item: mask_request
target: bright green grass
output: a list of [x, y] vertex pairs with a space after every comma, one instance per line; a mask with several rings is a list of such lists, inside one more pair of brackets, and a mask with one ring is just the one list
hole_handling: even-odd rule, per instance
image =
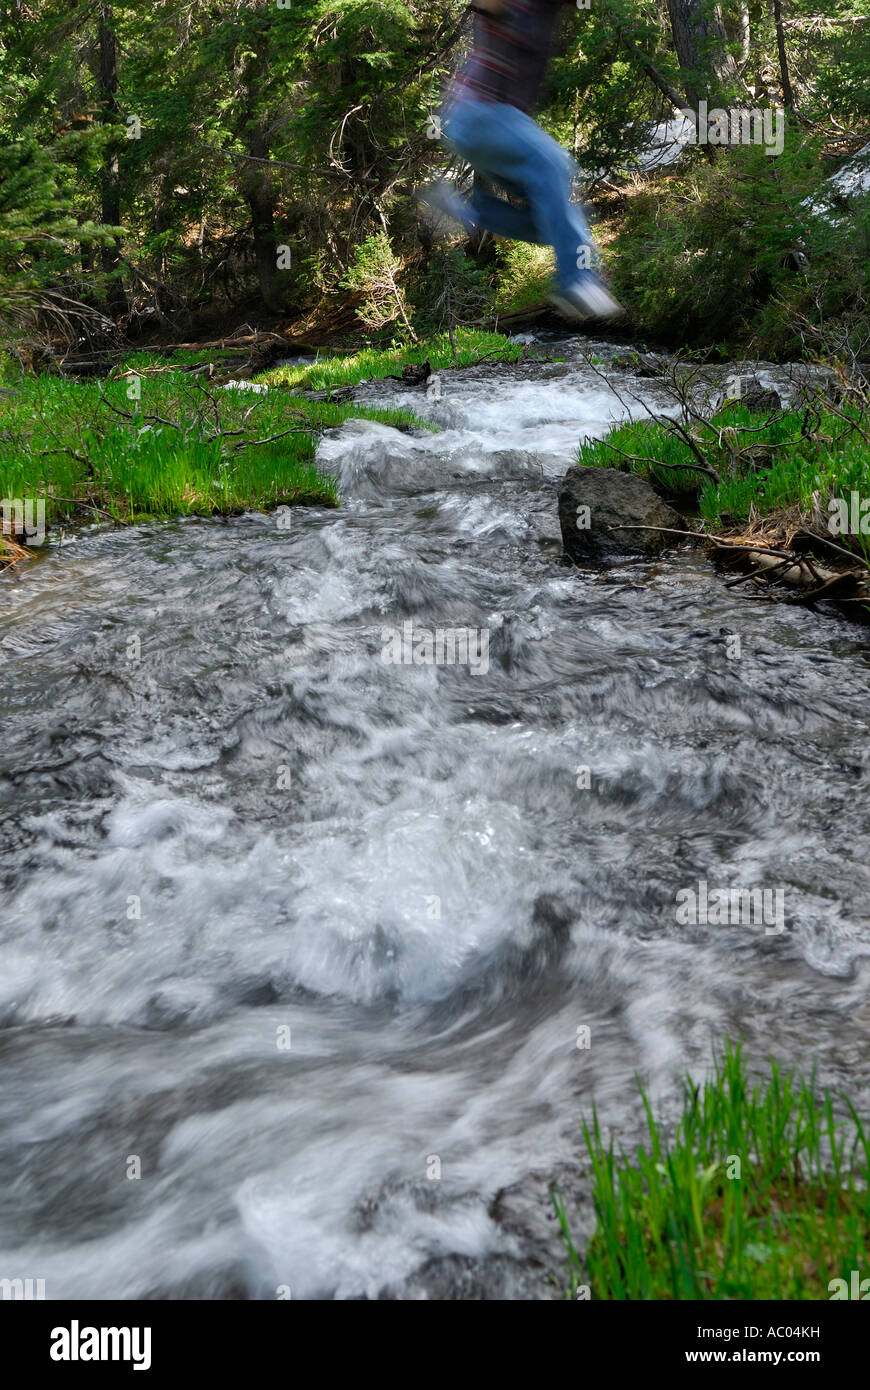
[[[403, 428], [425, 424], [407, 411], [370, 409], [301, 399], [283, 391], [201, 390], [181, 371], [160, 372], [140, 377], [141, 400], [128, 399], [129, 379], [113, 379], [101, 384], [73, 382], [52, 376], [24, 378], [14, 384], [15, 395], [0, 395], [0, 497], [45, 498], [47, 525], [84, 518], [129, 521], [141, 515], [209, 514], [268, 508], [281, 504], [338, 505], [335, 481], [317, 470], [313, 457], [322, 430], [362, 416]], [[298, 430], [270, 443], [261, 442], [290, 429]], [[130, 413], [131, 419], [115, 413], [108, 405]], [[146, 373], [146, 362], [137, 362], [140, 371]]]
[[[701, 473], [657, 466], [657, 462], [674, 465], [697, 462], [688, 445], [657, 423], [641, 422], [619, 426], [604, 440], [585, 444], [579, 449], [578, 462], [585, 466], [625, 467], [667, 492], [687, 495], [697, 493], [699, 513], [710, 523], [731, 525], [747, 521], [752, 507], [764, 516], [796, 504], [805, 514], [813, 511], [813, 492], [819, 492], [823, 512], [831, 497], [847, 497], [853, 488], [863, 497], [870, 495], [870, 444], [841, 418], [822, 411], [820, 422], [802, 439], [803, 412], [791, 411], [764, 429], [759, 429], [760, 418], [738, 405], [728, 405], [698, 431], [697, 445], [720, 479], [718, 487]], [[867, 421], [853, 412], [853, 417], [866, 433]], [[637, 461], [628, 462], [621, 454], [633, 455]], [[743, 451], [754, 450], [754, 458]]]
[[844, 1101], [845, 1120], [837, 1118], [831, 1094], [816, 1096], [815, 1085], [771, 1065], [769, 1080], [750, 1088], [740, 1049], [728, 1046], [703, 1088], [686, 1079], [682, 1117], [670, 1144], [641, 1089], [649, 1133], [634, 1155], [614, 1152], [613, 1141], [603, 1142], [597, 1115], [582, 1129], [590, 1158], [597, 1227], [583, 1256], [574, 1245], [564, 1199], [552, 1194], [567, 1250], [571, 1297], [584, 1285], [593, 1299], [706, 1300], [737, 1299], [828, 1299], [830, 1281], [861, 1270], [861, 1278], [870, 1277], [870, 1144], [852, 1103]]
[[457, 356], [453, 355], [448, 335], [442, 334], [421, 343], [389, 349], [364, 348], [350, 354], [328, 355], [313, 362], [290, 367], [276, 367], [261, 374], [256, 380], [273, 385], [289, 386], [298, 389], [326, 389], [400, 374], [402, 365], [408, 363], [421, 363], [428, 358], [433, 370], [472, 366], [484, 359], [496, 361], [515, 361], [524, 353], [522, 345], [511, 343], [504, 335], [457, 327], [453, 335]]
[[507, 313], [516, 312], [546, 300], [551, 290], [555, 267], [551, 248], [526, 243], [505, 241], [498, 244], [495, 301], [498, 312]]
[[[418, 345], [335, 354], [294, 367], [265, 371], [257, 381], [282, 389], [259, 393], [243, 390], [223, 390], [176, 369], [211, 361], [231, 372], [234, 358], [217, 350], [177, 350], [169, 360], [149, 350], [125, 354], [122, 370], [141, 374], [141, 400], [128, 399], [129, 377], [118, 376], [101, 384], [65, 380], [51, 376], [9, 380], [16, 394], [0, 396], [0, 496], [45, 499], [47, 525], [89, 518], [129, 521], [143, 515], [215, 514], [287, 504], [336, 506], [338, 499], [334, 480], [319, 473], [313, 460], [321, 432], [352, 418], [368, 418], [400, 428], [438, 428], [405, 410], [308, 401], [295, 392], [344, 385], [400, 373], [403, 364], [428, 359], [434, 368], [468, 366], [485, 359], [515, 361], [524, 349], [498, 334], [459, 329], [454, 333], [455, 356], [447, 334]], [[298, 431], [268, 443], [261, 442], [292, 428]], [[108, 405], [130, 412], [131, 418], [121, 418]]]

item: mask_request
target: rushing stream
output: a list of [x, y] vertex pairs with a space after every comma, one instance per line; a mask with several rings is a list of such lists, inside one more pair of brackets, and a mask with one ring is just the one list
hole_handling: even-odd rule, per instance
[[[47, 1297], [277, 1297], [520, 1298], [550, 1298], [560, 1256], [545, 1190], [580, 1151], [579, 1121], [594, 1094], [602, 1121], [630, 1145], [640, 1126], [634, 1075], [672, 1112], [685, 1069], [701, 1076], [724, 1037], [744, 1037], [753, 1069], [773, 1055], [847, 1089], [866, 1112], [870, 906], [866, 802], [870, 748], [867, 633], [836, 618], [741, 598], [693, 551], [604, 571], [570, 568], [561, 557], [555, 492], [582, 434], [603, 433], [623, 407], [588, 367], [575, 364], [442, 373], [441, 395], [372, 384], [360, 397], [410, 404], [443, 426], [438, 436], [354, 423], [323, 441], [321, 460], [341, 475], [343, 509], [96, 531], [45, 552], [17, 581], [4, 581], [0, 1002], [0, 1276], [45, 1278]], [[785, 930], [676, 922], [675, 895], [702, 882], [782, 890]], [[478, 644], [465, 663], [384, 661], [411, 630], [471, 629]]]

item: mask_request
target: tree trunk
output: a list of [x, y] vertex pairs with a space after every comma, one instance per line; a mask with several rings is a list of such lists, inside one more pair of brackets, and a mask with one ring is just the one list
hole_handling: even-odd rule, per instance
[[[114, 125], [118, 113], [117, 92], [118, 85], [116, 44], [113, 11], [109, 4], [100, 4], [98, 12], [99, 84], [103, 123]], [[120, 225], [121, 180], [119, 146], [114, 136], [106, 146], [101, 186], [101, 218], [103, 225]], [[107, 296], [107, 308], [112, 317], [117, 318], [128, 310], [127, 301], [120, 279], [116, 278], [110, 281]], [[120, 245], [116, 238], [101, 250], [102, 269], [107, 275], [116, 272], [120, 264]]]
[[242, 78], [244, 129], [248, 161], [243, 165], [240, 180], [240, 188], [251, 216], [252, 242], [258, 287], [263, 306], [274, 312], [278, 307], [274, 296], [273, 283], [278, 270], [275, 219], [276, 192], [268, 161], [271, 153], [271, 134], [266, 113], [258, 109], [258, 94], [261, 83], [265, 45], [262, 41], [246, 60]]
[[668, 10], [675, 49], [686, 90], [692, 105], [696, 108], [702, 99], [715, 102], [723, 85], [735, 72], [734, 62], [726, 47], [727, 37], [719, 4], [711, 5], [710, 0], [668, 0]]
[[[267, 166], [252, 161], [242, 178], [244, 195], [251, 215], [252, 237], [257, 280], [261, 298], [265, 307], [273, 311], [278, 307], [274, 298], [273, 284], [278, 268], [276, 247], [277, 243], [275, 224], [275, 194]], [[268, 159], [269, 140], [265, 131], [252, 132], [248, 151], [255, 161]]]
[[750, 46], [751, 38], [749, 5], [748, 0], [739, 0], [739, 10], [740, 58], [741, 64], [746, 64], [750, 55]]
[[[371, 167], [376, 161], [376, 155], [369, 139], [369, 124], [365, 118], [360, 118], [361, 113], [355, 113], [344, 127], [340, 157], [355, 185], [362, 186], [368, 181]], [[342, 55], [339, 61], [339, 92], [349, 92], [352, 103], [358, 80], [358, 66], [352, 56]]]
[[776, 33], [781, 81], [784, 107], [790, 112], [794, 110], [794, 97], [791, 85], [785, 43], [782, 16], [781, 0], [772, 0], [772, 9]]
[[[114, 15], [109, 4], [101, 4], [97, 21], [100, 56], [99, 84], [101, 111], [101, 120], [113, 126], [118, 113], [118, 53], [115, 41]], [[118, 140], [113, 137], [106, 147], [100, 193], [100, 217], [104, 227], [119, 227], [121, 220], [121, 157], [118, 151]], [[120, 279], [113, 279], [108, 287], [107, 306], [112, 318], [117, 318], [126, 312], [126, 297]], [[101, 250], [101, 262], [107, 275], [113, 274], [121, 263], [121, 248], [116, 238]]]

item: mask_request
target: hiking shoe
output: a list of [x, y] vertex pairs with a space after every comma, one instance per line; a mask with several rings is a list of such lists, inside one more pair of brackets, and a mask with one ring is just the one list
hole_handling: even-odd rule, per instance
[[580, 321], [593, 319], [603, 321], [614, 319], [620, 316], [626, 311], [597, 278], [591, 276], [570, 286], [556, 290], [550, 294], [549, 301], [567, 318]]
[[447, 181], [439, 180], [425, 187], [416, 194], [416, 200], [418, 207], [436, 234], [447, 234], [462, 230], [471, 235], [477, 228], [468, 203]]

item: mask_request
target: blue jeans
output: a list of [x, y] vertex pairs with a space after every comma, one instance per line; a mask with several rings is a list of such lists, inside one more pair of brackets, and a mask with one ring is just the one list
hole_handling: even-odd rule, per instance
[[529, 116], [512, 105], [461, 98], [446, 107], [441, 117], [444, 143], [483, 177], [528, 202], [528, 208], [518, 208], [479, 189], [466, 199], [470, 220], [496, 236], [554, 247], [559, 283], [563, 289], [587, 277], [595, 256], [594, 240], [582, 209], [570, 201], [572, 184], [578, 171], [569, 154]]

